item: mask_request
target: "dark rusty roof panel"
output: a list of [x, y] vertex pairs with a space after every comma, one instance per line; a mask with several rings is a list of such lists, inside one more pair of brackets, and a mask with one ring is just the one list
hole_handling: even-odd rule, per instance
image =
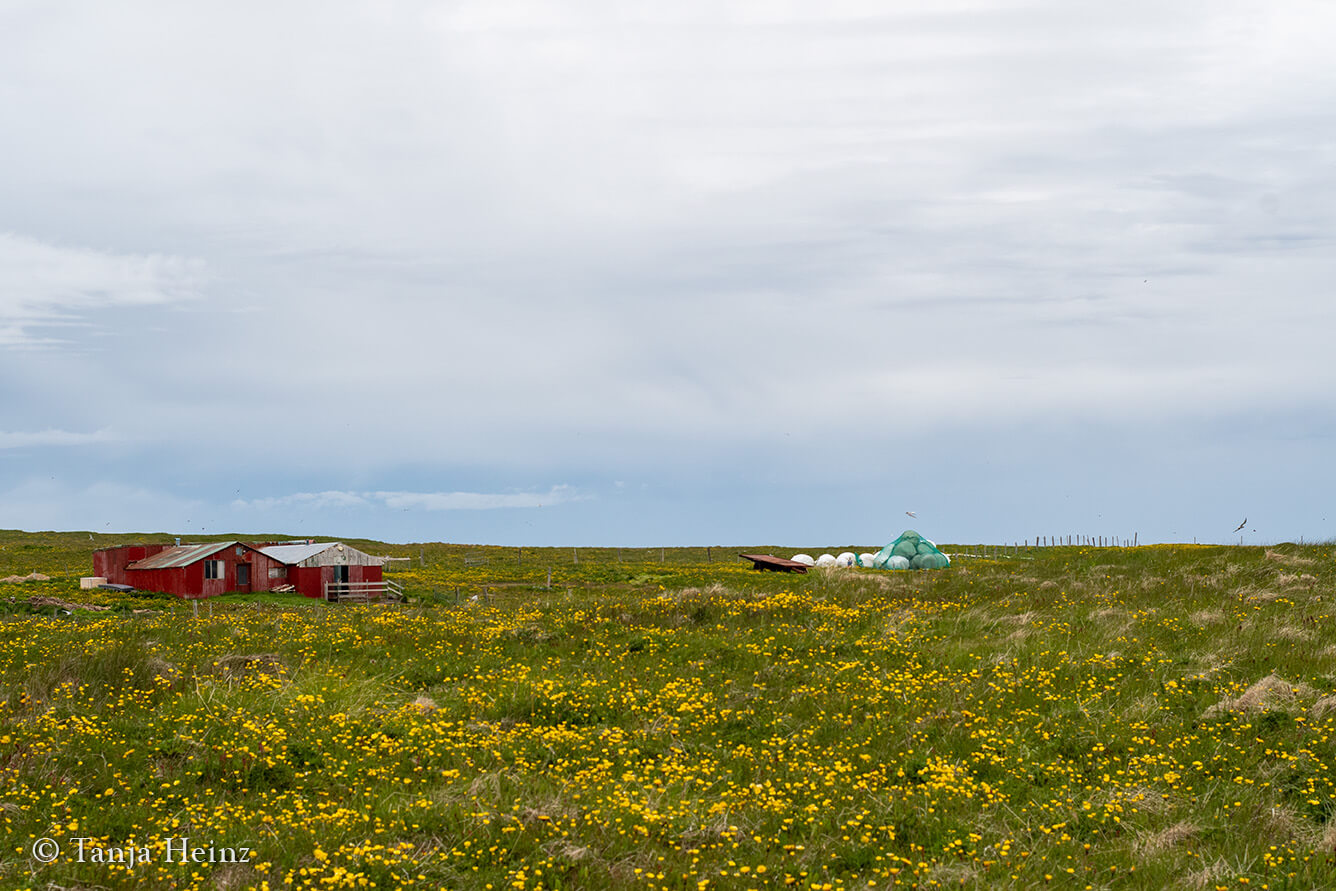
[[229, 541], [193, 545], [175, 546], [126, 566], [127, 570], [136, 570], [180, 568], [211, 556], [221, 551], [242, 544], [237, 541]]
[[739, 554], [740, 557], [752, 561], [754, 569], [761, 570], [806, 573], [808, 568], [807, 564], [769, 555], [747, 554]]

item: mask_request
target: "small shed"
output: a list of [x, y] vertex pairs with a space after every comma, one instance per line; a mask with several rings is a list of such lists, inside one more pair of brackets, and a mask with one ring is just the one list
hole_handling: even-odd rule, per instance
[[[160, 591], [189, 599], [210, 597], [233, 591], [242, 592], [269, 590], [273, 585], [268, 581], [276, 561], [255, 548], [238, 541], [228, 541], [169, 547], [144, 546], [154, 551], [141, 559], [128, 563], [120, 572], [98, 571], [114, 583], [127, 584], [141, 590]], [[104, 559], [104, 565], [112, 570], [119, 560], [117, 556]], [[95, 571], [99, 561], [95, 553]]]
[[111, 583], [128, 584], [125, 573], [129, 565], [157, 554], [173, 546], [170, 544], [155, 543], [151, 544], [125, 545], [97, 550], [93, 555], [93, 576], [102, 577]]
[[290, 583], [302, 596], [332, 600], [348, 599], [363, 600], [385, 596], [387, 586], [383, 577], [383, 558], [373, 556], [340, 542], [311, 543], [267, 545], [260, 548], [262, 554], [274, 561], [268, 588]]

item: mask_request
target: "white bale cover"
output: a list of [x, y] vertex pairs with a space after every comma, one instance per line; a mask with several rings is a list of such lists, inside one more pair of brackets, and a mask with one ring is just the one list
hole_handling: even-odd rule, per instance
[[815, 565], [822, 567], [834, 566], [837, 565], [837, 561], [834, 555], [827, 553], [817, 558]]
[[791, 559], [794, 562], [801, 563], [807, 566], [814, 566], [816, 561], [809, 555], [804, 553], [799, 553], [794, 555]]
[[897, 570], [910, 569], [910, 562], [908, 558], [898, 555], [894, 555], [887, 560], [886, 569]]
[[843, 552], [836, 557], [837, 564], [843, 567], [850, 567], [855, 565], [856, 558], [854, 553], [850, 552]]
[[874, 553], [862, 553], [858, 555], [858, 564], [864, 567], [871, 568], [876, 556]]

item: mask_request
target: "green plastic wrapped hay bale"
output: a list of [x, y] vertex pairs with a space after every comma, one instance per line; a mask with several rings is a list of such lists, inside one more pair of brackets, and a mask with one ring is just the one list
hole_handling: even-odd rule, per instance
[[891, 559], [898, 558], [903, 561], [904, 568], [925, 569], [945, 569], [950, 563], [949, 558], [940, 551], [931, 540], [924, 538], [913, 530], [906, 530], [895, 541], [883, 548], [874, 561], [874, 566], [881, 568], [892, 568], [890, 564]]
[[900, 556], [911, 559], [918, 554], [917, 545], [914, 541], [899, 539], [892, 545], [892, 554], [896, 556]]
[[913, 530], [906, 530], [897, 539], [880, 550], [875, 556], [865, 554], [857, 556], [858, 565], [890, 570], [897, 569], [938, 569], [947, 567], [951, 561], [935, 545], [931, 540], [924, 538]]
[[936, 569], [945, 568], [946, 564], [945, 556], [938, 553], [924, 553], [916, 556], [912, 562], [915, 568], [924, 569]]

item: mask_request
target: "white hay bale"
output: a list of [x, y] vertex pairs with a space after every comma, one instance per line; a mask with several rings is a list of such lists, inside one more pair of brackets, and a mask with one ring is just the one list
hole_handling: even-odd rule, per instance
[[801, 563], [807, 566], [814, 566], [816, 561], [809, 555], [804, 553], [799, 553], [794, 555], [791, 559], [794, 562]]
[[872, 567], [876, 556], [874, 553], [862, 553], [858, 555], [858, 563], [864, 567]]
[[815, 565], [819, 567], [827, 567], [837, 565], [836, 556], [826, 553], [817, 558]]
[[887, 561], [886, 568], [894, 570], [910, 569], [910, 559], [900, 555], [894, 555]]

